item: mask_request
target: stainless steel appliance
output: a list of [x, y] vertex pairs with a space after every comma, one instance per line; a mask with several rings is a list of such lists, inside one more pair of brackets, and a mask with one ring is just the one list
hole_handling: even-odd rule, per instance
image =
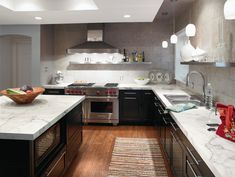
[[117, 83], [108, 83], [104, 85], [97, 85], [93, 83], [89, 83], [87, 84], [72, 84], [65, 88], [65, 94], [72, 95], [83, 95], [87, 96], [83, 104], [83, 122], [86, 123], [111, 123], [116, 126], [119, 122], [119, 103], [118, 98], [119, 92]]

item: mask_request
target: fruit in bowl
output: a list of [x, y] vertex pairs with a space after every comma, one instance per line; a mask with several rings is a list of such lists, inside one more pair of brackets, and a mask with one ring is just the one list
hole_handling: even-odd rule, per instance
[[141, 85], [145, 85], [149, 83], [150, 79], [148, 78], [140, 77], [135, 79], [136, 84]]
[[40, 87], [34, 87], [34, 88], [30, 86], [25, 85], [20, 88], [9, 88], [0, 92], [0, 94], [1, 94], [8, 97], [18, 104], [27, 104], [32, 102], [37, 96], [45, 91], [45, 89]]

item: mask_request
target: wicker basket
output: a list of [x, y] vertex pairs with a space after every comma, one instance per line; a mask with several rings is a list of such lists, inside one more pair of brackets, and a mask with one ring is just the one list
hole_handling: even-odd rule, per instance
[[[28, 94], [8, 94], [6, 90], [2, 90], [0, 93], [1, 94], [8, 97], [14, 101], [15, 103], [20, 104], [28, 104], [32, 102], [38, 95], [43, 93], [45, 90], [44, 88], [38, 87], [34, 87], [33, 90], [33, 92]], [[12, 88], [14, 89], [19, 90], [19, 88]]]

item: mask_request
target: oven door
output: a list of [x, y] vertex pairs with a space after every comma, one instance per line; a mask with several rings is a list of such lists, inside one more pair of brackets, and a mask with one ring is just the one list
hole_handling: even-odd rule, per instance
[[119, 111], [118, 101], [118, 97], [112, 97], [92, 96], [88, 96], [85, 101], [83, 107], [84, 105], [84, 109], [83, 122], [86, 123], [111, 123], [115, 124], [119, 123], [119, 114], [118, 109]]

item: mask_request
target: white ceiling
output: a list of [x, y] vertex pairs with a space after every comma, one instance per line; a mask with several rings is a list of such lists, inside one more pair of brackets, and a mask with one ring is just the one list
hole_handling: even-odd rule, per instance
[[[51, 24], [74, 23], [98, 23], [121, 22], [152, 22], [156, 15], [164, 0], [93, 0], [94, 2], [92, 5], [91, 9], [96, 9], [95, 5], [97, 6], [98, 10], [78, 10], [74, 7], [76, 7], [75, 1], [89, 1], [87, 0], [19, 0], [0, 0], [0, 25], [3, 24]], [[23, 3], [27, 2], [27, 1], [31, 2], [31, 7], [35, 7], [33, 11], [31, 11], [24, 6], [22, 9]], [[34, 19], [35, 16], [39, 16], [43, 18], [43, 19], [39, 21]], [[124, 14], [129, 14], [132, 16], [129, 18], [122, 18]], [[37, 2], [36, 6], [32, 2]]]

